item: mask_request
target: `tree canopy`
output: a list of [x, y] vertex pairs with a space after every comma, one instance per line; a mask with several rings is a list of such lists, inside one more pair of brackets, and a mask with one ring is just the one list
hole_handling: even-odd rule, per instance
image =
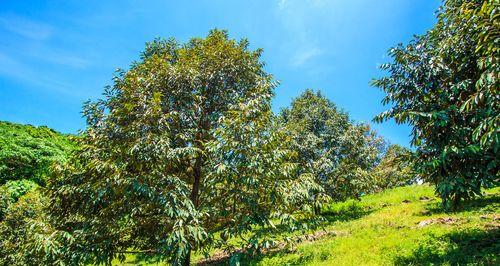
[[[297, 151], [300, 171], [313, 174], [316, 182], [321, 186], [328, 197], [337, 200], [344, 200], [352, 197], [356, 198], [363, 194], [368, 192], [371, 183], [369, 172], [379, 161], [384, 148], [384, 141], [371, 130], [367, 124], [356, 124], [350, 120], [348, 114], [341, 110], [318, 91], [307, 90], [302, 94], [293, 100], [290, 107], [283, 109], [280, 116], [281, 120], [291, 137], [290, 145], [293, 150]], [[316, 197], [322, 198], [320, 193]]]

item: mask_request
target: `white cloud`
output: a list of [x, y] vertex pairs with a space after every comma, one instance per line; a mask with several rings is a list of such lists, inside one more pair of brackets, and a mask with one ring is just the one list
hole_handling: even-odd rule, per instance
[[[0, 47], [0, 52], [7, 54], [13, 59], [31, 58], [49, 63], [81, 69], [85, 68], [91, 64], [90, 60], [67, 52], [62, 49], [55, 49], [50, 46], [51, 37], [61, 37], [55, 35], [55, 28], [46, 23], [41, 22], [19, 16], [9, 15], [0, 15], [0, 29], [8, 31], [11, 36], [19, 35], [27, 40], [21, 41], [14, 39], [7, 42]], [[6, 60], [5, 55], [0, 60]]]
[[39, 48], [28, 48], [24, 50], [24, 54], [30, 56], [39, 60], [44, 61], [55, 64], [60, 65], [66, 66], [79, 69], [85, 69], [93, 63], [90, 60], [64, 52], [49, 49]]
[[[315, 27], [310, 23], [314, 22], [315, 14], [317, 11], [316, 6], [319, 3], [313, 3], [310, 1], [304, 1], [282, 0], [278, 3], [279, 10], [277, 10], [276, 14], [288, 36], [287, 41], [283, 43], [283, 49], [287, 51], [290, 55], [290, 65], [293, 67], [299, 67], [304, 65], [320, 55], [325, 54], [325, 50], [321, 46], [317, 35], [314, 34]], [[318, 66], [310, 65], [309, 67], [314, 68]]]
[[318, 8], [322, 8], [330, 4], [332, 4], [336, 2], [333, 0], [278, 0], [278, 7], [281, 11], [291, 5], [295, 5], [311, 7]]

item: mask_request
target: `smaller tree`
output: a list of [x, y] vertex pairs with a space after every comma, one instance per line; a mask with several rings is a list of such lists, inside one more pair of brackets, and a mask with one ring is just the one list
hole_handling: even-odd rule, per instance
[[372, 171], [374, 185], [374, 192], [379, 192], [391, 188], [413, 184], [417, 182], [417, 177], [414, 172], [412, 158], [412, 151], [407, 148], [394, 144], [388, 147], [381, 161]]
[[371, 130], [370, 126], [366, 124], [359, 124], [350, 126], [343, 136], [344, 140], [341, 149], [342, 159], [333, 173], [335, 177], [331, 190], [332, 196], [337, 200], [344, 200], [348, 198], [354, 198], [359, 199], [360, 196], [372, 192], [376, 184], [373, 179], [373, 170], [379, 163], [385, 148], [385, 143], [384, 139], [377, 135], [375, 131]]
[[[293, 101], [290, 107], [281, 111], [280, 118], [290, 136], [292, 149], [298, 151], [299, 171], [306, 173], [312, 173], [316, 181], [323, 189], [327, 196], [335, 200], [343, 200], [350, 197], [357, 197], [367, 192], [370, 185], [369, 172], [379, 160], [381, 150], [383, 146], [383, 141], [365, 124], [356, 125], [351, 122], [347, 114], [339, 109], [319, 92], [307, 90]], [[313, 198], [319, 198], [323, 196], [322, 192], [314, 194]]]

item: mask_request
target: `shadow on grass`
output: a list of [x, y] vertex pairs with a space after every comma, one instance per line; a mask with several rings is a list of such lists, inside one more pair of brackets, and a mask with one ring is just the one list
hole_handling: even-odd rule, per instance
[[159, 265], [167, 265], [167, 263], [161, 260], [161, 258], [157, 256], [149, 256], [141, 254], [137, 254], [133, 259], [128, 262], [130, 264], [124, 264], [127, 265], [152, 265], [150, 264]]
[[356, 203], [346, 205], [341, 208], [335, 209], [327, 209], [322, 212], [323, 219], [324, 217], [328, 223], [339, 222], [345, 222], [353, 220], [359, 219], [375, 211], [377, 209], [368, 208]]
[[[302, 219], [298, 221], [297, 226], [297, 230], [294, 232], [298, 232], [302, 231], [304, 234], [310, 230], [317, 230], [325, 226], [334, 222], [347, 222], [347, 221], [359, 219], [371, 213], [376, 210], [368, 207], [361, 206], [358, 202], [354, 202], [354, 203], [334, 208], [326, 208], [322, 210], [321, 214], [314, 218], [308, 218], [308, 220]], [[270, 228], [268, 227], [255, 229], [253, 232], [256, 235], [273, 235], [277, 236], [285, 234], [291, 233], [287, 225], [282, 224], [278, 224], [275, 228]]]
[[[344, 222], [359, 219], [371, 213], [376, 210], [361, 205], [357, 202], [352, 202], [354, 203], [340, 206], [337, 205], [333, 208], [326, 208], [321, 213], [321, 219], [313, 221], [303, 221], [307, 226], [307, 230], [312, 230], [314, 231], [334, 222]], [[284, 256], [292, 251], [285, 247], [269, 250], [267, 250], [263, 253], [248, 253], [244, 252], [236, 254], [241, 260], [241, 265], [255, 265], [264, 259], [267, 258]], [[326, 253], [317, 254], [318, 258], [302, 255], [288, 258], [286, 262], [287, 265], [299, 265], [304, 264], [314, 259], [325, 260], [328, 258], [330, 251]], [[275, 229], [271, 230], [267, 228], [262, 228], [253, 231], [257, 234], [273, 234], [277, 235], [288, 232], [286, 227], [282, 225], [278, 225]], [[229, 265], [229, 257], [220, 258], [211, 260], [197, 265]], [[305, 230], [302, 234], [306, 234]]]
[[[239, 258], [240, 265], [256, 265], [258, 262], [267, 257], [274, 256], [280, 254], [286, 254], [286, 251], [282, 250], [272, 250], [274, 251], [269, 251], [264, 254], [262, 253], [255, 254], [243, 253], [237, 253], [232, 255]], [[230, 262], [231, 256], [225, 256], [227, 257], [214, 258], [200, 262], [199, 262], [194, 265], [201, 266], [227, 266], [231, 265]]]
[[499, 265], [500, 243], [500, 227], [494, 229], [484, 231], [477, 229], [468, 231], [456, 232], [439, 237], [423, 243], [410, 255], [396, 258], [394, 265], [440, 265], [444, 264], [451, 265]]
[[[495, 212], [498, 208], [499, 203], [500, 205], [500, 194], [492, 194], [482, 197], [478, 198], [465, 202], [463, 206], [459, 209], [453, 212], [457, 213], [469, 211], [477, 211], [481, 210], [481, 212]], [[447, 213], [447, 211], [442, 207], [440, 203], [430, 203], [425, 206], [425, 211], [421, 214], [425, 215], [440, 214]], [[450, 210], [449, 213], [453, 213]]]

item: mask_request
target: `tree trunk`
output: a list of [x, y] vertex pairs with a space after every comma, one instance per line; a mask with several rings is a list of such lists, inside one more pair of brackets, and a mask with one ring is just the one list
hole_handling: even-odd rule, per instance
[[183, 266], [190, 266], [191, 252], [189, 249], [186, 256], [184, 259]]
[[[193, 176], [194, 179], [192, 188], [190, 196], [190, 199], [197, 210], [198, 206], [199, 208], [199, 193], [202, 176], [202, 167], [204, 162], [203, 157], [204, 156], [200, 153], [196, 159], [194, 167], [194, 171]], [[188, 247], [187, 255], [184, 259], [183, 266], [190, 266], [191, 253], [191, 249]]]
[[[190, 199], [195, 207], [197, 210], [200, 204], [199, 199], [199, 195], [200, 187], [202, 179], [202, 169], [204, 162], [204, 154], [200, 151], [195, 161], [193, 172], [193, 184], [190, 196]], [[199, 130], [195, 138], [195, 146], [200, 149], [204, 149], [203, 148], [202, 142], [208, 129], [207, 130], [208, 125], [205, 119], [205, 113], [206, 112], [202, 111], [201, 118], [198, 124]], [[188, 246], [188, 250], [185, 258], [184, 259], [183, 266], [190, 266], [191, 254], [191, 250]]]
[[197, 159], [196, 160], [194, 168], [194, 175], [193, 173], [194, 180], [192, 190], [190, 196], [190, 198], [196, 208], [200, 207], [199, 206], [199, 192], [202, 175], [202, 169], [203, 161], [202, 154], [199, 154]]
[[[199, 151], [194, 165], [193, 182], [192, 190], [190, 196], [190, 198], [196, 209], [199, 207], [199, 193], [202, 176], [202, 169], [204, 162], [204, 156], [203, 152]], [[206, 135], [209, 130], [209, 123], [206, 119], [205, 115], [205, 111], [203, 108], [200, 115], [200, 119], [198, 123], [198, 131], [195, 137], [194, 146], [201, 150], [204, 150], [203, 144], [207, 136]]]
[[313, 210], [315, 215], [320, 215], [321, 213], [321, 208], [317, 205], [318, 195], [316, 194], [314, 195]]
[[313, 210], [314, 208], [314, 214], [316, 215], [320, 215], [321, 214], [321, 210], [320, 209], [318, 206], [314, 206]]

